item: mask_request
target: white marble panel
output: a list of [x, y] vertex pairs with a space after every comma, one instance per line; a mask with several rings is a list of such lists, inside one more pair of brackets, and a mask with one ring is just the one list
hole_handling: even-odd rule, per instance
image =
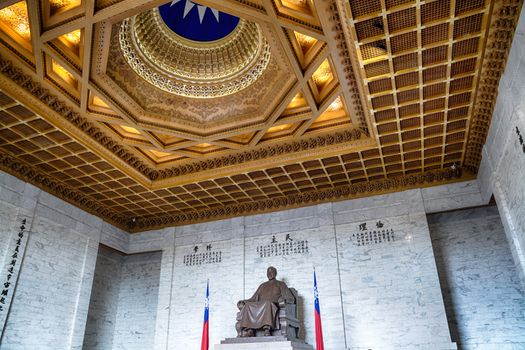
[[169, 240], [173, 238], [174, 228], [164, 228], [166, 229], [148, 231], [139, 233], [129, 234], [129, 244], [127, 252], [131, 254], [135, 253], [153, 251], [158, 251], [169, 245]]
[[274, 234], [296, 230], [304, 230], [317, 227], [331, 223], [332, 219], [332, 214], [329, 206], [325, 205], [314, 205], [306, 207], [293, 209], [271, 213], [248, 216], [245, 217], [244, 224], [245, 228], [244, 235], [246, 237], [263, 235], [268, 234]]
[[[202, 333], [205, 292], [207, 279], [209, 280], [210, 296], [210, 343], [214, 344], [227, 337], [231, 337], [237, 335], [234, 328], [237, 309], [235, 304], [243, 297], [243, 238], [224, 241], [207, 241], [203, 243], [195, 243], [191, 245], [177, 246], [174, 253], [173, 270], [170, 293], [169, 330], [167, 338], [167, 348], [172, 349], [187, 349], [199, 347]], [[220, 253], [220, 262], [208, 263], [208, 259], [199, 265], [194, 258], [201, 257], [200, 253]], [[193, 259], [191, 264], [185, 265], [189, 255]], [[163, 294], [161, 302], [166, 302]], [[207, 250], [208, 245], [212, 246]]]
[[[398, 348], [416, 348], [428, 344], [447, 344], [451, 346], [439, 284], [424, 213], [411, 216], [407, 215], [355, 222], [336, 226], [345, 324], [349, 348], [385, 349]], [[388, 240], [383, 237], [382, 230], [394, 231], [394, 239]], [[381, 231], [381, 242], [375, 238], [373, 231]], [[365, 232], [363, 224], [366, 224], [367, 232], [364, 243], [361, 234]], [[379, 220], [383, 227], [376, 227]], [[373, 242], [369, 241], [372, 235]]]
[[19, 207], [10, 204], [5, 202], [0, 202], [0, 222], [2, 223], [0, 226], [0, 265], [2, 268], [0, 272], [0, 281], [4, 281], [5, 273], [3, 267], [5, 266], [6, 258], [14, 236], [16, 235], [19, 224], [16, 220], [19, 211]]
[[30, 184], [23, 182], [8, 174], [0, 171], [0, 203], [4, 203], [13, 205], [17, 207], [28, 216], [32, 216], [38, 199], [41, 194], [41, 190]]
[[244, 233], [244, 217], [239, 217], [230, 219], [203, 223], [199, 224], [182, 226], [174, 228], [175, 242], [177, 246], [189, 245], [194, 244], [198, 244], [223, 240], [230, 240], [240, 238], [242, 238]]
[[89, 243], [89, 238], [80, 235], [71, 229], [44, 218], [38, 216], [33, 223], [19, 281], [4, 332], [1, 347], [11, 349], [68, 349], [74, 347], [75, 326], [80, 326], [83, 333], [84, 325], [78, 325], [76, 321], [79, 298], [79, 290], [83, 282], [84, 274], [84, 265]]
[[111, 249], [101, 246], [98, 251], [98, 254], [95, 271], [95, 276], [92, 288], [88, 315], [83, 343], [83, 350], [112, 349], [118, 305], [119, 301], [120, 278], [122, 266], [122, 254]]
[[102, 225], [100, 243], [117, 250], [121, 252], [127, 253], [129, 248], [130, 234], [116, 227], [105, 222], [104, 221]]
[[159, 284], [161, 257], [161, 253], [156, 252], [152, 253], [147, 253], [128, 255], [122, 257], [121, 273], [119, 280], [119, 287], [118, 304], [115, 323], [112, 349], [135, 350], [149, 349], [153, 348]]
[[334, 217], [334, 222], [336, 225], [354, 222], [371, 220], [382, 217], [388, 217], [423, 211], [423, 204], [420, 190], [410, 190], [396, 193], [395, 193], [338, 202], [334, 202], [332, 205]]
[[514, 349], [525, 348], [525, 290], [520, 287], [517, 271], [514, 266], [498, 211], [496, 207], [484, 207], [480, 208], [451, 212], [429, 216], [430, 229], [440, 274], [440, 278], [453, 340], [461, 344], [461, 349]]
[[159, 288], [155, 328], [154, 350], [163, 350], [167, 349], [169, 329], [170, 317], [171, 310], [177, 310], [177, 304], [172, 306], [172, 285], [174, 266], [174, 258], [175, 248], [173, 242], [171, 244], [167, 244], [163, 249], [161, 259], [159, 284]]
[[478, 184], [477, 180], [463, 182], [425, 188], [421, 189], [424, 203], [424, 208], [426, 213], [432, 213], [453, 210], [462, 208], [479, 206], [487, 203], [488, 201], [483, 200]]

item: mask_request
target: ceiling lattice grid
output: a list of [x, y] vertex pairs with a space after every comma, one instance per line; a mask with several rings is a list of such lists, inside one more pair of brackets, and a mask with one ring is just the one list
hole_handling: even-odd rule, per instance
[[462, 164], [464, 160], [470, 123], [483, 57], [482, 53], [492, 3], [488, 1], [385, 1], [365, 1], [349, 1], [352, 18], [349, 22], [359, 61], [359, 67], [364, 84], [369, 94], [369, 105], [381, 153], [402, 153], [402, 162], [386, 168], [387, 173], [392, 171], [406, 174], [413, 171], [438, 169]]
[[235, 1], [203, 0], [198, 3], [257, 24], [272, 52], [266, 72], [250, 87], [223, 98], [198, 99], [168, 94], [154, 87], [130, 69], [118, 36], [124, 21], [163, 5], [166, 1], [128, 0], [54, 0], [26, 1], [9, 0], [0, 4], [0, 167], [130, 231], [289, 208], [321, 202], [457, 181], [475, 177], [495, 100], [499, 77], [503, 70], [522, 2], [518, 0], [326, 0], [243, 0]]

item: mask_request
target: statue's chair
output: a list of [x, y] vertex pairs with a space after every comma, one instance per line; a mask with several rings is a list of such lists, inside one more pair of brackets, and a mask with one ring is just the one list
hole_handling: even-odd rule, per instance
[[[298, 294], [295, 288], [289, 288], [295, 299], [295, 303], [287, 303], [283, 301], [278, 305], [279, 309], [277, 315], [277, 329], [272, 330], [272, 336], [282, 336], [291, 341], [298, 340], [299, 325], [299, 321], [297, 318], [297, 306]], [[237, 321], [235, 326], [239, 336], [241, 335], [240, 318], [242, 313], [238, 312], [237, 315]], [[261, 329], [255, 331], [255, 337], [263, 336], [264, 331]]]

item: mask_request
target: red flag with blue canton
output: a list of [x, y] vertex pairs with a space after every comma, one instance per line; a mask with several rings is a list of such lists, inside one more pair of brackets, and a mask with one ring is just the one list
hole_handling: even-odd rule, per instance
[[201, 346], [201, 350], [208, 350], [209, 348], [209, 282], [207, 282], [206, 293], [205, 303], [204, 316], [203, 330], [202, 335]]
[[314, 303], [315, 309], [314, 313], [315, 319], [315, 326], [316, 346], [316, 350], [324, 350], [324, 344], [323, 340], [322, 327], [320, 310], [318, 290], [317, 285], [315, 269], [314, 272]]

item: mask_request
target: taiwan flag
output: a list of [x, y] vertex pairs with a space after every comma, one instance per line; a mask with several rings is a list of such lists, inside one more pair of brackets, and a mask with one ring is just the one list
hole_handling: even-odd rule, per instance
[[316, 346], [316, 350], [324, 350], [324, 344], [323, 342], [322, 327], [320, 310], [318, 290], [317, 286], [316, 275], [315, 270], [314, 269], [314, 303], [315, 309], [314, 313], [315, 319], [315, 326]]
[[201, 350], [208, 350], [209, 348], [209, 282], [207, 282], [206, 293], [205, 304], [204, 315], [204, 319], [202, 335], [201, 346]]

